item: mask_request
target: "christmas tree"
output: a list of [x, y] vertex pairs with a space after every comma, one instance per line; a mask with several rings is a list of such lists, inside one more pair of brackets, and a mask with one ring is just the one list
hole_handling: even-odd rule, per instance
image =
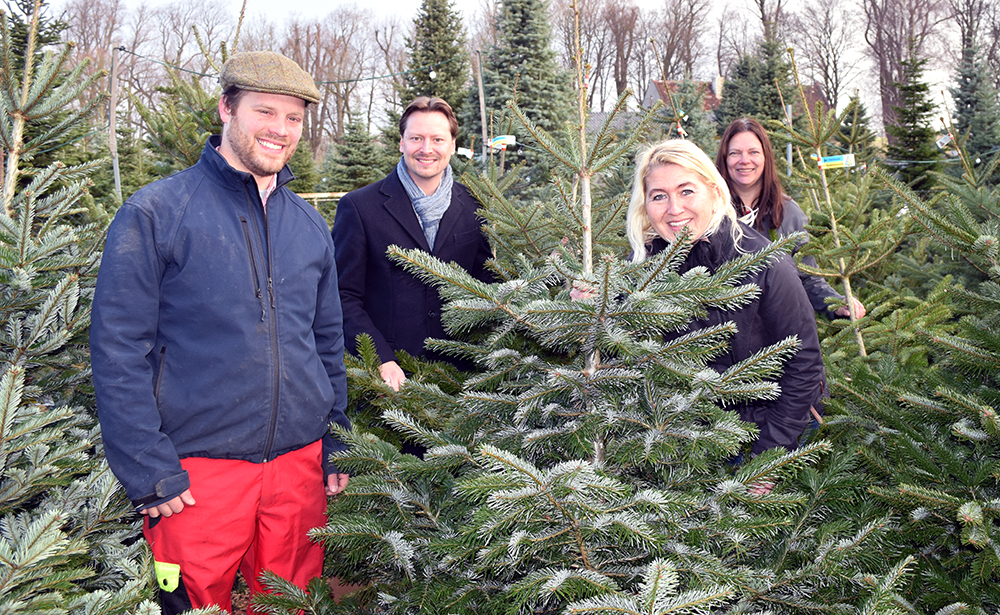
[[[525, 162], [530, 171], [525, 177], [526, 181], [542, 182], [548, 178], [545, 157], [532, 144], [524, 145], [525, 133], [518, 122], [505, 113], [507, 101], [515, 101], [532, 123], [551, 133], [561, 130], [573, 103], [568, 74], [559, 67], [551, 42], [552, 33], [544, 0], [501, 0], [498, 13], [496, 45], [484, 53], [482, 72], [488, 138], [513, 133], [522, 145], [506, 153], [506, 163]], [[462, 126], [471, 134], [482, 135], [478, 98], [473, 105], [471, 98], [460, 117]]]
[[[381, 147], [367, 129], [360, 117], [352, 115], [339, 142], [335, 143], [328, 151], [325, 159], [320, 185], [324, 191], [349, 191], [361, 188], [384, 177], [399, 159], [395, 156], [386, 156], [384, 152], [387, 148]], [[387, 161], [381, 165], [378, 161]]]
[[773, 38], [765, 38], [759, 45], [756, 54], [744, 53], [731, 69], [725, 84], [721, 101], [715, 114], [719, 136], [733, 120], [744, 117], [750, 117], [760, 120], [770, 119], [779, 121], [785, 119], [785, 109], [779, 91], [790, 91], [789, 85], [792, 74], [791, 64], [784, 57], [784, 48], [779, 41]]
[[964, 139], [964, 149], [977, 164], [984, 164], [997, 152], [997, 143], [1000, 138], [1000, 105], [993, 82], [986, 66], [976, 61], [976, 51], [972, 49], [963, 51], [963, 61], [958, 70], [956, 86], [950, 90], [955, 106], [955, 111], [952, 118], [957, 137]]
[[405, 41], [409, 56], [404, 76], [404, 89], [401, 95], [404, 105], [419, 96], [430, 96], [442, 98], [450, 104], [458, 117], [468, 96], [469, 69], [470, 64], [466, 48], [465, 34], [461, 16], [451, 0], [423, 0], [415, 20], [413, 34]]
[[901, 105], [893, 108], [896, 124], [885, 127], [891, 140], [887, 152], [887, 163], [895, 168], [900, 180], [918, 192], [926, 192], [931, 187], [932, 181], [929, 174], [938, 169], [939, 151], [935, 144], [936, 135], [930, 124], [935, 108], [929, 97], [929, 85], [921, 79], [927, 60], [911, 57], [903, 62], [906, 78], [905, 82], [897, 84], [901, 98]]
[[985, 181], [995, 171], [996, 159], [983, 170], [970, 163], [968, 152], [960, 151], [965, 171], [961, 179], [944, 179], [937, 198], [926, 202], [906, 186], [882, 173], [886, 186], [907, 206], [932, 243], [946, 247], [932, 258], [956, 260], [950, 267], [963, 267], [959, 285], [946, 275], [924, 300], [914, 302], [885, 321], [887, 334], [895, 324], [894, 346], [887, 345], [871, 362], [856, 362], [833, 387], [835, 403], [842, 415], [840, 426], [863, 437], [858, 449], [872, 478], [869, 490], [887, 512], [900, 521], [893, 527], [892, 543], [920, 555], [911, 584], [905, 589], [914, 613], [961, 608], [962, 612], [987, 613], [1000, 607], [997, 579], [1000, 571], [996, 468], [1000, 447], [996, 410], [1000, 397], [996, 368], [1000, 362], [1000, 294], [996, 221], [1000, 218], [1000, 194]]
[[[352, 475], [350, 486], [332, 505], [329, 524], [313, 533], [327, 545], [330, 571], [341, 579], [365, 584], [360, 591], [337, 604], [319, 581], [303, 593], [272, 577], [275, 595], [261, 597], [256, 605], [283, 614], [306, 608], [315, 613], [705, 613], [890, 612], [914, 561], [887, 543], [890, 520], [866, 495], [857, 471], [860, 458], [819, 439], [792, 452], [772, 450], [739, 464], [736, 459], [756, 433], [725, 407], [736, 401], [774, 396], [773, 377], [797, 346], [790, 338], [721, 373], [706, 368], [707, 361], [725, 348], [734, 330], [730, 324], [667, 341], [663, 334], [680, 329], [710, 306], [736, 309], [760, 290], [741, 280], [792, 246], [788, 239], [733, 261], [712, 275], [703, 270], [676, 273], [692, 243], [684, 239], [642, 264], [632, 264], [603, 242], [591, 200], [591, 183], [632, 153], [641, 131], [622, 141], [611, 139], [613, 115], [591, 141], [586, 130], [586, 91], [579, 92], [575, 133], [557, 140], [513, 106], [512, 113], [568, 185], [553, 210], [534, 211], [540, 219], [561, 208], [579, 222], [574, 230], [553, 215], [549, 224], [513, 217], [518, 201], [505, 197], [507, 178], [495, 170], [473, 184], [485, 208], [501, 281], [487, 285], [421, 251], [392, 251], [392, 257], [438, 288], [448, 303], [443, 317], [454, 340], [428, 342], [434, 349], [473, 361], [477, 369], [459, 381], [456, 393], [421, 378], [409, 379], [396, 394], [378, 382], [374, 349], [365, 346], [349, 377], [381, 391], [382, 425], [428, 447], [423, 460], [404, 454], [373, 432], [338, 432], [351, 445], [336, 461]], [[750, 493], [759, 480], [779, 485], [767, 496]], [[587, 286], [589, 297], [573, 301], [570, 287]], [[414, 417], [433, 410], [441, 427]], [[556, 237], [571, 229], [565, 247]]]
[[0, 449], [4, 469], [0, 479], [0, 608], [6, 612], [85, 613], [128, 613], [155, 608], [144, 600], [150, 597], [151, 560], [133, 538], [139, 529], [128, 500], [103, 460], [95, 415], [82, 406], [91, 402], [86, 339], [90, 303], [106, 218], [81, 206], [92, 173], [102, 162], [70, 166], [57, 161], [41, 164], [40, 152], [58, 157], [103, 99], [95, 99], [90, 106], [74, 107], [74, 102], [100, 75], [86, 77], [85, 64], [68, 69], [69, 45], [42, 52], [39, 35], [46, 27], [37, 1], [22, 23], [26, 26], [20, 34], [6, 13], [0, 13], [0, 56], [5, 68], [0, 73], [0, 103], [6, 111], [0, 123], [4, 158], [3, 209], [0, 215], [0, 317], [5, 325], [0, 333]]

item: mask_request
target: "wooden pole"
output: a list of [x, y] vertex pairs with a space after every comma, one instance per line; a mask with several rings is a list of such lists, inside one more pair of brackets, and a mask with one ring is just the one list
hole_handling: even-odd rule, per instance
[[123, 199], [122, 194], [116, 134], [116, 112], [118, 96], [118, 90], [117, 83], [119, 63], [119, 48], [113, 48], [112, 59], [112, 68], [110, 80], [109, 123], [109, 148], [112, 160], [115, 190], [120, 203]]
[[489, 143], [487, 137], [487, 129], [483, 79], [483, 66], [482, 62], [481, 51], [477, 49], [478, 67], [477, 79], [478, 85], [479, 98], [482, 132], [483, 158], [483, 164], [485, 169], [488, 153]]

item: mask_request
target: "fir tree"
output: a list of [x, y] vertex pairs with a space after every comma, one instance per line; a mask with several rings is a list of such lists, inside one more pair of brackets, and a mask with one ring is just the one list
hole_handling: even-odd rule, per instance
[[60, 19], [53, 19], [49, 13], [50, 3], [43, 0], [38, 3], [38, 19], [34, 29], [34, 45], [29, 45], [29, 39], [32, 35], [32, 24], [37, 0], [5, 0], [11, 46], [16, 51], [11, 59], [11, 68], [19, 72], [23, 70], [27, 59], [26, 54], [32, 49], [32, 61], [40, 61], [44, 48], [60, 43], [62, 33], [69, 25]]
[[[383, 152], [386, 148], [380, 146], [374, 137], [370, 135], [365, 125], [359, 117], [352, 115], [339, 142], [334, 144], [327, 153], [323, 169], [321, 183], [325, 191], [346, 192], [364, 187], [384, 177], [392, 167], [379, 163], [387, 158]], [[398, 139], [396, 140], [397, 148], [391, 151], [398, 151]]]
[[199, 159], [209, 135], [221, 134], [222, 125], [218, 110], [218, 94], [207, 88], [199, 77], [184, 78], [172, 70], [168, 70], [170, 84], [156, 88], [163, 95], [156, 108], [150, 108], [133, 96], [132, 102], [148, 128], [147, 146], [154, 159], [154, 167], [161, 178], [175, 172], [194, 165]]
[[[126, 199], [137, 190], [157, 178], [142, 139], [137, 137], [135, 129], [127, 125], [119, 124], [116, 130], [118, 137], [118, 155], [122, 194], [122, 198]], [[82, 146], [82, 141], [77, 141], [72, 147], [61, 149], [59, 159], [68, 164], [82, 164], [99, 160], [103, 163], [111, 157], [107, 137], [107, 131], [103, 131], [93, 138], [89, 146]], [[96, 207], [99, 202], [115, 211], [120, 203], [115, 188], [114, 174], [108, 164], [104, 172], [92, 175], [93, 184], [83, 199], [85, 204]]]
[[913, 583], [905, 589], [914, 613], [942, 610], [987, 613], [1000, 608], [1000, 541], [998, 527], [1000, 491], [995, 478], [996, 459], [1000, 453], [1000, 432], [996, 410], [1000, 401], [1000, 380], [996, 376], [1000, 361], [1000, 272], [996, 224], [1000, 194], [985, 181], [995, 171], [996, 159], [985, 169], [977, 168], [962, 151], [964, 174], [959, 180], [940, 174], [941, 191], [931, 203], [886, 175], [886, 186], [914, 212], [914, 220], [928, 233], [931, 242], [945, 246], [967, 266], [964, 288], [945, 277], [925, 302], [899, 314], [898, 322], [907, 321], [910, 336], [906, 353], [886, 352], [873, 363], [857, 363], [834, 383], [835, 402], [843, 416], [841, 424], [863, 434], [860, 449], [874, 484], [870, 489], [889, 513], [902, 521], [893, 528], [893, 541], [902, 549], [921, 553]]
[[[73, 109], [82, 92], [103, 75], [86, 76], [86, 63], [68, 69], [69, 46], [39, 54], [39, 13], [37, 4], [20, 41], [10, 37], [14, 29], [6, 14], [0, 14], [0, 103], [6, 111], [0, 121], [5, 169], [0, 220], [0, 347], [0, 455], [4, 467], [0, 480], [0, 610], [7, 612], [85, 613], [126, 613], [151, 609], [151, 560], [135, 539], [140, 528], [130, 504], [102, 458], [95, 412], [80, 405], [91, 402], [86, 340], [90, 304], [106, 218], [80, 224], [81, 202], [97, 163], [70, 166], [57, 162], [38, 167], [38, 151], [63, 152], [74, 134], [104, 99]], [[29, 133], [24, 118], [31, 118], [38, 130]], [[25, 61], [14, 70], [16, 55]]]
[[918, 192], [928, 191], [933, 183], [929, 173], [938, 169], [939, 151], [935, 144], [936, 136], [930, 124], [935, 108], [930, 98], [928, 84], [921, 80], [927, 60], [911, 57], [903, 62], [906, 78], [905, 82], [896, 84], [900, 92], [902, 105], [894, 108], [895, 125], [886, 126], [886, 130], [891, 138], [887, 152], [887, 163], [896, 168], [899, 179]]
[[859, 161], [870, 161], [874, 158], [876, 135], [871, 129], [871, 120], [866, 107], [856, 92], [847, 105], [852, 110], [845, 114], [836, 140], [847, 153], [853, 153]]
[[761, 120], [769, 119], [781, 121], [785, 119], [785, 111], [779, 89], [783, 92], [790, 92], [791, 66], [784, 56], [784, 48], [778, 40], [766, 39], [761, 42], [756, 55], [744, 54], [732, 68], [723, 88], [723, 93], [719, 107], [716, 111], [717, 132], [719, 136], [733, 120], [743, 117], [751, 117]]
[[[30, 52], [32, 62], [40, 62], [43, 54], [46, 50], [62, 47], [61, 35], [68, 28], [68, 24], [61, 19], [52, 15], [50, 4], [43, 0], [38, 3], [38, 17], [35, 29], [35, 44], [29, 47], [27, 39], [30, 33], [35, 6], [35, 0], [10, 0], [6, 2], [12, 47], [15, 51], [9, 66], [5, 66], [3, 70], [9, 70], [21, 75]], [[66, 120], [68, 116], [68, 109], [61, 109], [56, 116], [49, 117], [49, 124], [43, 124], [32, 118], [26, 118], [25, 129], [25, 138], [30, 139], [46, 131], [48, 125]], [[33, 164], [42, 167], [55, 163], [57, 158], [53, 151], [32, 152]], [[84, 137], [91, 127], [89, 123], [78, 123], [70, 121], [73, 131], [67, 136], [69, 141], [78, 140]], [[52, 87], [57, 87], [65, 76], [61, 72], [53, 77]]]
[[[797, 183], [803, 184], [803, 211], [808, 212], [812, 223], [807, 229], [817, 240], [806, 244], [800, 251], [804, 255], [815, 255], [819, 268], [797, 263], [801, 270], [839, 284], [847, 304], [851, 306], [856, 289], [853, 284], [867, 272], [880, 270], [896, 251], [906, 235], [908, 219], [902, 215], [898, 204], [894, 207], [875, 207], [871, 176], [851, 173], [852, 167], [828, 171], [815, 163], [829, 154], [828, 147], [840, 135], [847, 117], [853, 117], [856, 126], [858, 112], [851, 104], [838, 115], [832, 110], [824, 111], [825, 105], [820, 100], [810, 109], [796, 69], [794, 73], [801, 104], [805, 112], [798, 123], [801, 127], [771, 120], [768, 124], [774, 131], [781, 131], [786, 139], [799, 149], [800, 168], [796, 177]], [[838, 340], [841, 352], [848, 346], [846, 338], [850, 335], [859, 355], [866, 356], [867, 350], [862, 327], [852, 309], [849, 326], [844, 327]], [[859, 139], [860, 126], [852, 132], [852, 139]]]
[[672, 105], [667, 105], [662, 110], [663, 136], [678, 136], [690, 140], [699, 146], [704, 152], [716, 152], [718, 145], [718, 137], [715, 124], [711, 120], [704, 108], [704, 87], [689, 79], [678, 82], [676, 92], [671, 92]]
[[457, 116], [461, 117], [461, 110], [467, 99], [470, 63], [466, 49], [466, 40], [462, 19], [452, 0], [423, 0], [416, 19], [412, 36], [405, 41], [409, 56], [401, 98], [405, 105], [420, 95], [440, 97], [450, 104]]
[[320, 181], [320, 170], [318, 169], [307, 141], [300, 140], [294, 154], [287, 164], [296, 178], [287, 184], [289, 189], [297, 193], [310, 193], [315, 192]]
[[[555, 177], [571, 182], [547, 211], [505, 199], [510, 174], [489, 173], [472, 187], [483, 199], [501, 281], [487, 285], [421, 251], [393, 251], [392, 258], [438, 287], [448, 303], [443, 318], [455, 341], [431, 341], [433, 348], [476, 362], [477, 371], [460, 380], [457, 395], [417, 375], [394, 393], [378, 381], [378, 360], [369, 343], [350, 372], [351, 381], [368, 380], [384, 426], [428, 447], [424, 460], [406, 456], [374, 433], [338, 432], [351, 445], [336, 461], [353, 475], [349, 488], [333, 503], [329, 524], [313, 534], [327, 545], [332, 573], [367, 587], [336, 605], [319, 582], [303, 593], [273, 578], [278, 595], [261, 597], [259, 605], [288, 614], [302, 608], [325, 613], [712, 613], [890, 612], [914, 562], [887, 543], [889, 518], [866, 498], [855, 454], [832, 454], [829, 442], [818, 441], [792, 452], [769, 451], [736, 468], [727, 462], [753, 438], [753, 430], [723, 408], [730, 401], [774, 395], [773, 383], [767, 383], [796, 345], [788, 339], [721, 374], [704, 368], [734, 331], [727, 325], [666, 343], [664, 333], [682, 327], [709, 306], [737, 307], [759, 290], [741, 282], [747, 272], [759, 269], [792, 245], [786, 239], [730, 263], [711, 276], [703, 270], [675, 272], [692, 244], [683, 240], [638, 266], [601, 250], [604, 218], [591, 200], [591, 181], [630, 154], [642, 131], [616, 142], [608, 122], [588, 141], [584, 91], [578, 95], [579, 130], [572, 139], [556, 140], [512, 106], [514, 116], [542, 148], [562, 165]], [[749, 493], [756, 480], [779, 480], [779, 489], [763, 497]], [[593, 290], [591, 297], [573, 302], [569, 287], [583, 283]], [[433, 428], [415, 416], [432, 411], [444, 424]], [[569, 230], [567, 245], [551, 253], [552, 239]]]
[[[545, 0], [501, 0], [498, 14], [497, 43], [483, 55], [483, 82], [489, 138], [513, 132], [521, 145], [514, 151], [506, 151], [505, 156], [507, 163], [525, 161], [530, 169], [529, 179], [534, 183], [546, 179], [548, 162], [538, 151], [523, 145], [527, 132], [504, 111], [508, 101], [515, 101], [532, 123], [551, 134], [558, 133], [567, 119], [572, 100], [568, 75], [558, 65], [556, 54], [551, 44], [551, 29]], [[470, 100], [463, 111], [462, 124], [470, 134], [482, 135], [478, 99], [472, 105]]]
[[954, 127], [958, 133], [955, 137], [964, 139], [964, 147], [974, 160], [978, 159], [982, 164], [997, 151], [997, 144], [1000, 139], [1000, 105], [993, 83], [986, 66], [976, 62], [976, 51], [969, 49], [962, 52], [963, 62], [958, 68], [957, 83], [950, 91], [955, 107], [953, 118]]

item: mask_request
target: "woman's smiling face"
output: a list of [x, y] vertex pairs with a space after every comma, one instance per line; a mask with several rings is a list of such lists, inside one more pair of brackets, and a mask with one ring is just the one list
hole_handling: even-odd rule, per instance
[[707, 183], [700, 175], [675, 164], [667, 164], [651, 168], [645, 179], [645, 207], [647, 216], [654, 231], [661, 237], [671, 243], [687, 227], [695, 240], [702, 237], [710, 225], [715, 213], [722, 202], [722, 193], [718, 188]]
[[757, 186], [761, 181], [763, 174], [765, 162], [765, 158], [761, 141], [753, 132], [745, 131], [735, 135], [730, 139], [726, 154], [726, 164], [730, 181], [737, 186], [747, 189]]

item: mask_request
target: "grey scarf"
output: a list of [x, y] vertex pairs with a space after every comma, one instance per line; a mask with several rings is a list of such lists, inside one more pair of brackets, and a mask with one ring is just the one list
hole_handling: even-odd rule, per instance
[[433, 251], [440, 220], [451, 204], [453, 180], [451, 166], [446, 166], [437, 189], [432, 195], [425, 195], [409, 175], [402, 156], [395, 169], [403, 186], [411, 201], [431, 250]]

